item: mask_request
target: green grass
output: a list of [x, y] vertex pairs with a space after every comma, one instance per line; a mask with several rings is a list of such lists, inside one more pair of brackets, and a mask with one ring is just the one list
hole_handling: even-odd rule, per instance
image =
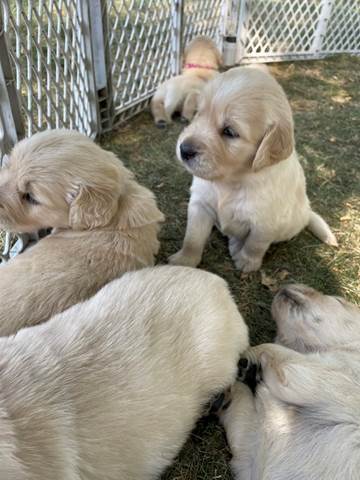
[[[267, 276], [280, 283], [283, 268], [289, 272], [287, 279], [305, 283], [324, 291], [343, 295], [352, 301], [359, 302], [360, 226], [360, 177], [359, 173], [360, 129], [360, 58], [343, 55], [320, 61], [275, 64], [271, 69], [288, 93], [294, 112], [296, 130], [297, 148], [307, 176], [309, 193], [314, 209], [323, 215], [335, 231], [340, 244], [337, 250], [322, 244], [306, 231], [290, 242], [272, 246], [265, 258], [263, 269]], [[145, 112], [103, 140], [104, 147], [114, 151], [136, 175], [139, 181], [155, 192], [160, 207], [167, 216], [161, 234], [161, 250], [158, 263], [166, 263], [168, 256], [180, 249], [186, 225], [186, 209], [191, 178], [175, 159], [175, 142], [182, 128], [177, 122], [163, 132], [155, 128], [149, 113]], [[252, 344], [273, 340], [275, 329], [269, 313], [272, 295], [262, 280], [260, 272], [245, 277], [235, 270], [228, 253], [226, 240], [215, 230], [207, 247], [200, 267], [218, 274], [228, 281], [236, 301], [249, 327]], [[231, 479], [228, 463], [230, 456], [222, 430], [213, 419], [200, 421], [175, 463], [163, 477], [167, 480]]]

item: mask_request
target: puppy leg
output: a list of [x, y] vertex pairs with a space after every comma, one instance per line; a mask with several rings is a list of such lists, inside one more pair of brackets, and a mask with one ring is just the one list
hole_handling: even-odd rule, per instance
[[249, 272], [256, 271], [261, 267], [263, 258], [271, 243], [271, 242], [260, 237], [256, 232], [251, 231], [246, 238], [243, 246], [240, 250], [236, 251], [232, 257], [237, 269], [247, 273]]
[[163, 128], [165, 127], [167, 123], [169, 123], [165, 110], [164, 100], [163, 96], [159, 94], [156, 92], [151, 101], [151, 110], [155, 123], [155, 125], [159, 128]]
[[237, 382], [232, 389], [232, 400], [230, 406], [225, 410], [220, 413], [220, 421], [223, 425], [225, 429], [227, 438], [233, 457], [231, 461], [231, 467], [237, 480], [251, 480], [252, 466], [254, 462], [254, 454], [258, 448], [256, 444], [258, 427], [258, 417], [255, 406], [255, 398], [248, 387], [241, 383]]
[[196, 91], [192, 91], [186, 96], [183, 107], [182, 111], [181, 120], [182, 122], [186, 123], [190, 122], [193, 118], [195, 114], [197, 109], [198, 103], [199, 92]]
[[200, 263], [204, 247], [214, 225], [214, 219], [209, 211], [204, 208], [199, 202], [192, 203], [190, 198], [188, 209], [188, 217], [185, 237], [182, 248], [181, 250], [169, 258], [169, 263], [176, 265], [190, 266], [195, 267]]

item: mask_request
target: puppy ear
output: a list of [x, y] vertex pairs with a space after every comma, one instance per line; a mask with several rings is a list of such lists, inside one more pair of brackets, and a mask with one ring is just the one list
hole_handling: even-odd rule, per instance
[[294, 145], [293, 126], [291, 121], [286, 121], [282, 122], [278, 122], [271, 125], [267, 130], [258, 148], [253, 161], [252, 168], [254, 171], [258, 171], [263, 168], [272, 165], [288, 158], [294, 150]]
[[90, 229], [108, 225], [114, 216], [118, 208], [118, 201], [124, 187], [125, 179], [121, 177], [120, 173], [114, 167], [113, 178], [98, 179], [90, 184], [86, 184], [80, 183], [74, 186], [68, 194], [67, 199], [70, 204], [69, 221], [70, 226], [75, 230]]

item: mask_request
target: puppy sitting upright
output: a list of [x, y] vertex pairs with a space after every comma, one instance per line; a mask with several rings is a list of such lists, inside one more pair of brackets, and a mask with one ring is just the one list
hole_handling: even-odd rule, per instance
[[153, 265], [159, 246], [157, 235], [162, 215], [151, 192], [138, 184], [114, 154], [103, 150], [87, 137], [75, 131], [65, 130], [50, 130], [38, 134], [17, 144], [11, 153], [6, 165], [0, 172], [0, 228], [14, 232], [33, 232], [44, 227], [53, 227], [52, 233], [20, 255], [0, 267], [0, 335], [10, 335], [23, 327], [39, 323], [92, 295], [106, 283], [127, 271]]
[[254, 271], [260, 268], [264, 256], [271, 243], [289, 240], [307, 227], [326, 244], [337, 245], [336, 239], [323, 219], [312, 210], [307, 197], [304, 173], [295, 151], [292, 112], [283, 90], [271, 75], [260, 69], [248, 68], [235, 68], [215, 78], [206, 86], [200, 99], [198, 115], [189, 127], [184, 130], [178, 141], [177, 154], [187, 170], [194, 175], [188, 212], [187, 230], [182, 250], [169, 259], [172, 264], [195, 266], [200, 262], [204, 246], [215, 224], [229, 239], [229, 250], [237, 268], [246, 272]]
[[166, 124], [171, 122], [172, 116], [176, 111], [180, 110], [183, 121], [191, 121], [197, 108], [197, 103], [198, 95], [204, 86], [206, 82], [215, 76], [221, 64], [221, 55], [213, 41], [209, 38], [204, 36], [200, 36], [191, 41], [185, 50], [184, 57], [184, 65], [182, 70], [182, 74], [169, 79], [160, 85], [152, 99], [151, 105], [151, 109], [156, 125], [162, 129]]

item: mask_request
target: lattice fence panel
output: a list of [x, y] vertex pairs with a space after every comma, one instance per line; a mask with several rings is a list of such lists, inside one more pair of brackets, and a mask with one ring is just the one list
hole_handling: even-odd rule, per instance
[[184, 13], [182, 37], [183, 48], [193, 37], [200, 35], [206, 35], [214, 39], [221, 49], [224, 16], [223, 15], [225, 2], [222, 0], [184, 0]]
[[24, 117], [27, 136], [46, 128], [75, 128], [89, 135], [95, 135], [96, 106], [91, 105], [91, 72], [89, 68], [89, 60], [85, 42], [83, 10], [78, 0], [1, 0], [1, 6], [10, 57], [14, 66], [17, 88]]
[[360, 53], [360, 2], [357, 0], [335, 0], [332, 5], [331, 13], [324, 38], [322, 42], [322, 50], [326, 53], [334, 53], [347, 51], [353, 53]]
[[172, 29], [172, 0], [159, 1], [155, 0], [108, 0], [107, 5], [107, 11], [109, 26], [108, 47], [109, 47], [115, 114], [120, 116], [121, 120], [141, 110], [154, 91], [156, 86], [171, 75]]
[[321, 0], [255, 0], [243, 2], [242, 8], [247, 9], [244, 18], [242, 36], [244, 40], [244, 48], [238, 61], [248, 59], [261, 61], [273, 59], [282, 56], [290, 57], [305, 56], [311, 53], [316, 36], [316, 30], [320, 18], [321, 6]]

